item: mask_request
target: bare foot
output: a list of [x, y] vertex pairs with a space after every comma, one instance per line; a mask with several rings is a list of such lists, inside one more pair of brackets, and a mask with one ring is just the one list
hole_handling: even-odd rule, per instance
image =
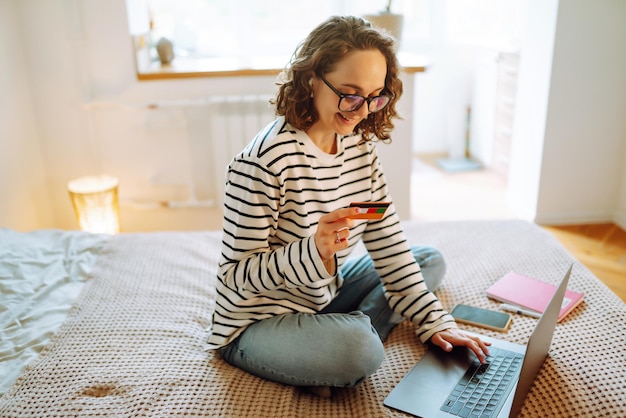
[[331, 388], [328, 386], [308, 386], [303, 388], [307, 392], [315, 395], [322, 398], [328, 399], [332, 397]]

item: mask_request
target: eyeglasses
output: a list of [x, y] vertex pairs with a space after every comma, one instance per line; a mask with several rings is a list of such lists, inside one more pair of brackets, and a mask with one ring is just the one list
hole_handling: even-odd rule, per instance
[[344, 94], [340, 92], [323, 77], [321, 77], [324, 83], [339, 97], [338, 108], [340, 111], [349, 112], [356, 111], [361, 108], [364, 103], [367, 102], [367, 106], [370, 113], [378, 112], [384, 108], [389, 103], [393, 96], [384, 94], [372, 97], [365, 97], [358, 95], [354, 95]]

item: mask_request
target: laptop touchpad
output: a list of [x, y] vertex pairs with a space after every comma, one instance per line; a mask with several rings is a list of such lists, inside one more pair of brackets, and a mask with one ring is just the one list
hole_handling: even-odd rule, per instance
[[407, 374], [401, 383], [392, 392], [385, 401], [386, 405], [421, 416], [429, 416], [440, 413], [439, 409], [451, 390], [465, 372], [475, 357], [467, 348], [463, 347], [454, 348], [449, 354], [437, 347], [432, 346], [420, 360]]

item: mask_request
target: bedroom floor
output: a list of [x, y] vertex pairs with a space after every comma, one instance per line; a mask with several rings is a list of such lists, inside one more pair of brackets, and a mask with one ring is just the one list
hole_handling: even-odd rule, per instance
[[[477, 219], [511, 219], [517, 217], [506, 205], [506, 180], [502, 175], [490, 170], [475, 170], [460, 172], [447, 172], [440, 169], [436, 163], [438, 156], [419, 156], [414, 159], [412, 181], [415, 188], [412, 195], [412, 219], [428, 221]], [[545, 229], [553, 234], [569, 251], [622, 299], [626, 303], [626, 232], [616, 225], [609, 223], [605, 224], [571, 225], [567, 226], [546, 226]]]
[[479, 219], [511, 219], [517, 217], [506, 205], [506, 178], [492, 171], [484, 169], [454, 172], [447, 172], [441, 169], [437, 165], [438, 156], [429, 156], [414, 157], [413, 164], [412, 180], [413, 189], [411, 205], [412, 211], [411, 215], [413, 219], [428, 221]]

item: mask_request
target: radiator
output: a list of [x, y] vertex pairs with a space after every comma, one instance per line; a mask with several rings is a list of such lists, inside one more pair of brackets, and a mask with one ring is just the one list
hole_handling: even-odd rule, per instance
[[221, 207], [223, 202], [225, 171], [232, 158], [244, 148], [262, 128], [275, 119], [273, 108], [268, 102], [273, 95], [269, 94], [214, 96], [196, 99], [164, 100], [153, 103], [129, 104], [114, 102], [92, 102], [86, 105], [91, 115], [94, 133], [93, 148], [98, 164], [102, 170], [112, 173], [120, 178], [120, 203], [142, 209], [176, 207]]
[[[214, 96], [207, 101], [207, 107], [187, 108], [187, 112], [199, 112], [204, 113], [208, 116], [207, 125], [202, 123], [190, 124], [189, 129], [190, 146], [192, 163], [193, 193], [195, 199], [202, 201], [210, 200], [221, 206], [223, 202], [225, 172], [230, 161], [237, 154], [249, 143], [258, 132], [275, 118], [274, 109], [269, 105], [270, 95]], [[201, 115], [188, 115], [190, 120], [197, 120]], [[196, 128], [203, 130], [197, 132]]]

